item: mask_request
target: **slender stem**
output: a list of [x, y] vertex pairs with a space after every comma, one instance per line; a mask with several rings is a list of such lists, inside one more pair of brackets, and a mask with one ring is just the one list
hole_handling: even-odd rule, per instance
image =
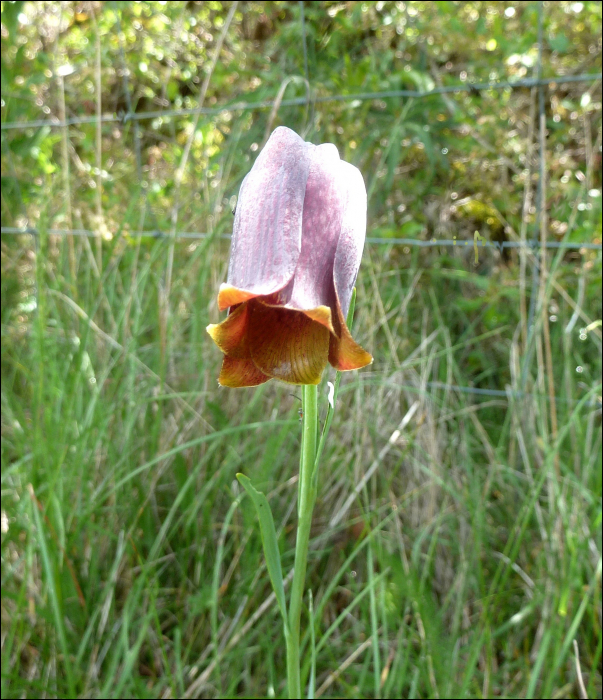
[[298, 522], [294, 569], [289, 610], [289, 632], [287, 640], [287, 664], [288, 690], [290, 698], [301, 698], [300, 667], [299, 649], [300, 641], [300, 623], [312, 514], [316, 496], [316, 490], [312, 482], [312, 477], [315, 463], [317, 443], [317, 387], [313, 385], [304, 385], [302, 399], [303, 418], [302, 457], [300, 461]]
[[[287, 655], [288, 698], [301, 698], [300, 649], [300, 623], [312, 514], [317, 494], [317, 468], [333, 417], [341, 373], [337, 372], [331, 405], [328, 410], [320, 441], [317, 445], [318, 430], [317, 385], [303, 385], [302, 401], [303, 421], [302, 443], [298, 489], [298, 523], [293, 580], [289, 608], [289, 629], [285, 631]], [[354, 287], [347, 316], [347, 325], [351, 329], [356, 299], [356, 291]]]

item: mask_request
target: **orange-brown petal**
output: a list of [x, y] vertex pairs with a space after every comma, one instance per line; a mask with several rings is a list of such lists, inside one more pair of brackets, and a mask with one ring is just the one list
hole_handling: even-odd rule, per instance
[[338, 294], [336, 293], [336, 311], [334, 315], [334, 324], [336, 332], [330, 335], [329, 352], [329, 363], [335, 368], [340, 371], [347, 371], [361, 368], [374, 362], [372, 356], [357, 343], [353, 339], [343, 316]]
[[319, 323], [327, 328], [331, 333], [335, 333], [331, 308], [326, 305], [321, 305], [310, 308], [303, 308], [297, 307], [293, 304], [282, 301], [282, 297], [286, 295], [286, 289], [271, 295], [263, 296], [257, 299], [263, 304], [274, 308], [284, 308], [293, 311], [298, 311], [302, 312], [309, 318]]
[[206, 330], [223, 353], [231, 358], [242, 359], [251, 359], [248, 340], [248, 332], [249, 312], [248, 303], [243, 303], [234, 308], [224, 321], [218, 324], [212, 324], [208, 325]]
[[327, 362], [330, 333], [324, 325], [310, 319], [304, 312], [266, 305], [256, 300], [251, 303], [251, 313], [249, 325], [249, 339], [252, 359], [257, 368], [266, 375], [293, 384], [319, 384]]
[[328, 358], [331, 365], [339, 371], [345, 371], [357, 369], [367, 366], [373, 362], [372, 356], [357, 343], [352, 337], [346, 324], [344, 322], [341, 329], [341, 338], [333, 334], [330, 335], [329, 354]]
[[223, 362], [218, 381], [220, 385], [231, 388], [253, 387], [266, 382], [271, 378], [258, 369], [251, 359], [241, 359], [225, 356]]
[[319, 323], [329, 330], [332, 333], [334, 333], [331, 310], [328, 306], [322, 305], [302, 312], [309, 318]]

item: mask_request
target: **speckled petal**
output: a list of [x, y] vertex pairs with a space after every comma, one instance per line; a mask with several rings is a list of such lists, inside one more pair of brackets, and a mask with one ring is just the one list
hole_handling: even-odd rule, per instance
[[206, 330], [223, 353], [231, 358], [242, 359], [251, 359], [248, 340], [248, 329], [249, 311], [247, 302], [234, 307], [225, 320], [218, 324], [210, 324]]
[[220, 385], [232, 388], [253, 387], [269, 381], [270, 377], [261, 372], [251, 360], [247, 359], [240, 359], [224, 356], [221, 370], [218, 381]]
[[342, 175], [342, 162], [334, 144], [323, 144], [313, 150], [310, 171], [307, 182], [303, 213], [302, 238], [301, 250], [286, 305], [290, 308], [309, 310], [324, 306], [334, 309], [334, 293], [333, 270], [336, 252], [342, 228], [342, 221], [347, 199], [347, 192]]
[[303, 312], [262, 304], [258, 299], [250, 302], [249, 339], [252, 359], [257, 368], [266, 375], [293, 384], [318, 384], [327, 363], [330, 333], [324, 325], [310, 319]]
[[[248, 295], [247, 299], [257, 296], [271, 294], [281, 289], [292, 279], [301, 250], [303, 206], [312, 153], [316, 147], [305, 142], [294, 132], [284, 127], [278, 127], [272, 134], [241, 186], [235, 216], [227, 287]], [[225, 289], [221, 294], [220, 306], [224, 309], [228, 295]], [[242, 302], [244, 298], [234, 296]]]

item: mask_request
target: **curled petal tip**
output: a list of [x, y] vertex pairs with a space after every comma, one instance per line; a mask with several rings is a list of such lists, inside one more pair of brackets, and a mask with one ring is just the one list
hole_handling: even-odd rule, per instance
[[257, 296], [256, 294], [227, 284], [221, 284], [218, 296], [218, 307], [220, 311], [223, 311], [230, 307], [240, 304]]
[[331, 333], [335, 333], [333, 326], [331, 309], [328, 306], [322, 305], [315, 308], [304, 311], [305, 315], [309, 318], [319, 323], [327, 328]]
[[206, 330], [223, 353], [230, 357], [240, 359], [250, 359], [247, 334], [248, 330], [248, 304], [244, 303], [237, 306], [227, 317], [224, 321], [218, 324], [210, 324]]
[[240, 388], [257, 386], [268, 381], [270, 377], [266, 375], [258, 369], [252, 361], [247, 359], [238, 359], [225, 356], [223, 362], [220, 374], [218, 380], [219, 385], [230, 388]]
[[220, 347], [220, 343], [218, 341], [218, 337], [219, 333], [218, 328], [220, 324], [210, 324], [206, 327], [206, 331], [210, 336], [215, 343]]
[[347, 327], [343, 324], [341, 337], [333, 336], [330, 337], [329, 355], [329, 363], [339, 371], [346, 371], [359, 369], [372, 364], [373, 360], [372, 355], [362, 348], [352, 337]]

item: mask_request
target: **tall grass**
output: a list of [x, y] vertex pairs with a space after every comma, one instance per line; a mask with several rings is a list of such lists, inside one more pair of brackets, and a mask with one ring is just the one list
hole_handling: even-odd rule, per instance
[[[282, 696], [285, 651], [274, 643], [280, 625], [264, 564], [254, 514], [233, 477], [238, 470], [249, 474], [268, 491], [287, 568], [292, 564], [294, 499], [300, 432], [296, 389], [274, 383], [249, 391], [229, 391], [216, 387], [219, 357], [204, 337], [205, 324], [216, 319], [215, 288], [224, 275], [227, 244], [215, 238], [191, 247], [178, 243], [167, 348], [162, 352], [159, 341], [158, 297], [167, 244], [117, 239], [103, 246], [102, 274], [96, 276], [87, 240], [76, 241], [78, 279], [70, 281], [67, 245], [43, 230], [36, 247], [27, 239], [4, 245], [3, 306], [3, 691], [5, 695], [197, 696]], [[599, 338], [592, 331], [582, 343], [563, 331], [573, 309], [561, 305], [552, 332], [558, 429], [555, 441], [550, 437], [541, 328], [537, 319], [533, 339], [536, 350], [522, 381], [520, 337], [510, 324], [477, 334], [474, 325], [483, 310], [467, 317], [449, 300], [480, 284], [474, 273], [435, 267], [436, 258], [415, 257], [407, 269], [392, 267], [393, 248], [369, 248], [359, 282], [357, 322], [360, 340], [377, 358], [371, 370], [343, 377], [338, 411], [321, 473], [308, 576], [314, 599], [317, 695], [405, 697], [492, 696], [565, 697], [577, 694], [573, 639], [577, 641], [588, 696], [600, 693], [601, 460]], [[475, 353], [507, 382], [508, 396], [492, 399], [460, 393], [445, 384], [470, 385], [471, 358]], [[370, 467], [373, 473], [350, 503], [349, 497]], [[578, 364], [589, 367], [592, 379], [576, 374]]]
[[[47, 232], [57, 217], [89, 220], [78, 178], [67, 171], [45, 179], [36, 217], [40, 235], [2, 238], [2, 697], [284, 697], [286, 674], [279, 615], [264, 562], [255, 513], [234, 475], [245, 472], [269, 496], [286, 571], [293, 565], [301, 403], [299, 389], [272, 382], [252, 390], [231, 391], [217, 386], [220, 357], [204, 329], [219, 318], [215, 291], [226, 276], [231, 214], [227, 205], [249, 163], [240, 156], [265, 131], [266, 119], [242, 118], [233, 125], [212, 162], [221, 175], [212, 181], [196, 162], [197, 180], [183, 179], [179, 229], [209, 231], [208, 239], [175, 241], [166, 304], [166, 272], [172, 241], [126, 235], [165, 215], [167, 196], [129, 181], [100, 200], [115, 235], [108, 241], [56, 237]], [[601, 695], [601, 402], [601, 252], [503, 258], [491, 249], [480, 250], [480, 266], [474, 267], [472, 246], [427, 250], [390, 245], [367, 245], [357, 287], [355, 337], [375, 358], [374, 366], [343, 376], [337, 411], [322, 461], [307, 572], [312, 604], [303, 610], [303, 682], [315, 674], [316, 697], [596, 697]], [[390, 191], [401, 191], [402, 140], [414, 103], [394, 122], [379, 113], [365, 142], [342, 156], [362, 164], [372, 200], [369, 227], [392, 225]], [[439, 232], [451, 226], [448, 184], [424, 199]], [[583, 194], [568, 189], [569, 214], [557, 213], [572, 228]], [[71, 144], [57, 141], [58, 159], [76, 161]], [[519, 203], [527, 222], [533, 195], [527, 184]], [[319, 391], [319, 412], [326, 414], [328, 372]], [[374, 145], [392, 134], [392, 122], [397, 137], [379, 154]], [[9, 195], [3, 198], [3, 222], [13, 216]], [[454, 387], [500, 390], [502, 395], [471, 393]], [[526, 236], [505, 219], [506, 236]], [[281, 117], [295, 127], [298, 112]], [[588, 150], [593, 163], [600, 139]], [[306, 138], [323, 139], [317, 128]], [[536, 261], [541, 277], [530, 274]]]

